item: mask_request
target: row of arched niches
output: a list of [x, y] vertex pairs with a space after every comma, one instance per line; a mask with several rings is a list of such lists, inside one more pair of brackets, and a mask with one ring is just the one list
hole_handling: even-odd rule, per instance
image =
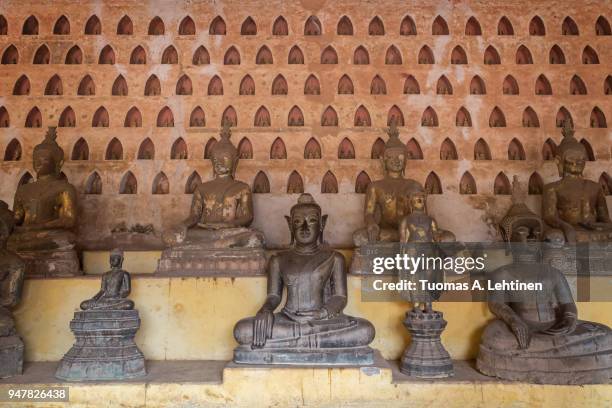
[[[118, 186], [109, 185], [105, 186], [99, 171], [93, 171], [86, 179], [82, 192], [87, 195], [116, 194], [126, 195], [139, 194], [148, 194], [160, 195], [180, 193], [192, 194], [202, 179], [198, 171], [193, 171], [184, 184], [172, 190], [168, 176], [162, 171], [155, 175], [151, 184], [144, 186], [140, 185], [134, 172], [128, 170], [122, 176]], [[478, 191], [475, 177], [469, 171], [465, 171], [459, 180], [446, 181], [455, 185], [452, 189], [463, 195], [485, 194], [504, 195], [511, 195], [511, 184], [505, 172], [499, 172], [494, 179], [492, 191]], [[270, 179], [264, 170], [257, 172], [252, 182], [252, 191], [256, 194], [279, 193], [295, 194], [304, 192], [304, 180], [301, 174], [296, 170], [291, 171], [285, 183], [272, 191]], [[339, 194], [339, 185], [337, 177], [332, 170], [328, 170], [322, 177], [320, 183], [320, 192], [324, 194]], [[424, 180], [424, 187], [428, 194], [443, 194], [444, 190], [442, 179], [432, 170]], [[530, 195], [541, 195], [543, 190], [544, 182], [539, 172], [532, 172], [528, 181], [528, 191]], [[354, 192], [360, 194], [365, 193], [371, 181], [370, 177], [366, 171], [362, 171], [354, 178]], [[599, 182], [606, 195], [611, 195], [612, 187], [612, 178], [607, 172], [603, 172], [599, 178]], [[30, 172], [25, 172], [19, 180], [18, 186], [32, 182], [33, 178]], [[112, 192], [107, 189], [115, 187]]]
[[[263, 22], [267, 30], [261, 30], [254, 18], [248, 16], [237, 27], [227, 24], [222, 16], [196, 18], [197, 22], [189, 15], [183, 17], [177, 27], [168, 26], [158, 15], [147, 21], [138, 21], [134, 23], [133, 18], [124, 14], [117, 22], [105, 21], [103, 31], [103, 23], [97, 15], [92, 15], [85, 21], [78, 21], [73, 24], [79, 27], [78, 34], [97, 35], [114, 33], [118, 35], [164, 35], [176, 33], [180, 36], [196, 35], [198, 30], [207, 30], [209, 35], [224, 35], [234, 32], [247, 36], [264, 35], [285, 36], [298, 33], [307, 36], [323, 35], [333, 30], [337, 35], [363, 35], [378, 36], [385, 35], [391, 32], [406, 36], [423, 34], [440, 35], [450, 35], [451, 31], [447, 20], [439, 14], [428, 21], [423, 20], [423, 26], [418, 27], [412, 15], [404, 15], [398, 27], [389, 27], [380, 16], [373, 16], [367, 25], [367, 29], [354, 24], [348, 15], [340, 16], [334, 28], [325, 28], [317, 16], [313, 15], [306, 18], [302, 27], [290, 27], [288, 21], [282, 16], [276, 17], [269, 28], [270, 21]], [[36, 15], [31, 15], [24, 20], [10, 22], [15, 25], [15, 34], [19, 28], [21, 35], [69, 35], [73, 34], [73, 25], [68, 17], [61, 15], [51, 27], [43, 29]], [[548, 23], [548, 30], [555, 34], [574, 36], [580, 35], [580, 27], [570, 15]], [[483, 29], [478, 19], [474, 16], [469, 16], [462, 27], [459, 23], [452, 34], [463, 34], [467, 36], [483, 36]], [[603, 16], [599, 16], [593, 21], [584, 21], [584, 25], [589, 26], [588, 34], [611, 35], [612, 31], [609, 21]], [[547, 34], [547, 25], [542, 17], [535, 15], [530, 19], [528, 24], [526, 34], [533, 36], [543, 36]], [[515, 35], [514, 25], [510, 18], [501, 15], [496, 26], [496, 34], [502, 36]], [[7, 35], [9, 31], [9, 22], [4, 15], [0, 15], [0, 35]]]

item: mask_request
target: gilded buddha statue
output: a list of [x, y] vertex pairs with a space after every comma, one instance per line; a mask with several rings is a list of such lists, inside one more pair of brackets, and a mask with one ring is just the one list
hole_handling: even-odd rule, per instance
[[502, 285], [500, 290], [489, 291], [488, 301], [489, 309], [496, 318], [487, 325], [482, 335], [477, 363], [478, 370], [487, 375], [505, 379], [537, 383], [568, 384], [607, 383], [612, 377], [612, 333], [608, 327], [597, 323], [579, 320], [577, 311], [568, 282], [562, 272], [542, 260], [542, 250], [548, 244], [541, 242], [543, 227], [542, 220], [523, 203], [515, 201], [500, 225], [502, 236], [507, 243], [513, 259], [511, 264], [503, 266], [492, 272], [490, 279], [493, 285], [516, 281], [543, 285], [541, 290], [506, 290]]
[[79, 262], [75, 251], [76, 237], [74, 233], [77, 217], [77, 196], [75, 188], [61, 174], [61, 169], [64, 162], [64, 152], [56, 141], [57, 135], [55, 127], [49, 127], [44, 141], [33, 149], [33, 164], [37, 177], [37, 181], [19, 186], [16, 192], [13, 208], [16, 226], [7, 246], [17, 252], [26, 262], [26, 276], [60, 276], [80, 274]]
[[382, 242], [399, 242], [398, 228], [401, 219], [410, 212], [409, 196], [411, 192], [424, 191], [423, 187], [418, 181], [404, 177], [408, 154], [406, 146], [399, 138], [399, 132], [394, 123], [387, 131], [389, 138], [385, 145], [382, 159], [381, 159], [384, 171], [384, 178], [370, 183], [366, 191], [364, 217], [365, 227], [356, 231], [353, 235], [354, 244], [358, 247], [369, 243]]
[[249, 185], [234, 178], [239, 159], [237, 150], [230, 140], [231, 132], [227, 122], [220, 133], [221, 138], [212, 149], [210, 157], [215, 177], [211, 180], [197, 185], [194, 191], [189, 216], [176, 228], [163, 234], [163, 238], [168, 248], [162, 255], [158, 268], [159, 272], [198, 274], [240, 273], [249, 274], [262, 274], [265, 261], [263, 252], [264, 238], [262, 233], [249, 227], [254, 218], [252, 193]]
[[0, 379], [21, 374], [22, 370], [24, 345], [17, 333], [11, 309], [20, 303], [25, 271], [25, 263], [18, 255], [6, 248], [7, 241], [14, 226], [14, 218], [5, 201], [0, 201]]
[[545, 232], [547, 238], [553, 239], [557, 235], [562, 233], [567, 243], [612, 241], [612, 223], [609, 214], [604, 193], [600, 184], [584, 178], [583, 173], [588, 156], [585, 147], [574, 138], [574, 132], [569, 121], [565, 121], [563, 132], [563, 139], [558, 148], [555, 159], [561, 180], [544, 185], [542, 204], [542, 215], [544, 221], [550, 229]]
[[[372, 349], [366, 346], [374, 339], [375, 330], [372, 324], [366, 320], [345, 315], [343, 311], [347, 303], [347, 280], [343, 255], [321, 244], [327, 216], [322, 214], [321, 209], [310, 194], [302, 194], [287, 218], [292, 239], [292, 248], [271, 257], [267, 268], [268, 278], [266, 300], [255, 316], [243, 319], [234, 326], [234, 337], [239, 344], [234, 353], [234, 361], [238, 363], [257, 364], [308, 364], [317, 365], [352, 364], [373, 364]], [[280, 305], [286, 289], [286, 301], [280, 311], [274, 312]]]

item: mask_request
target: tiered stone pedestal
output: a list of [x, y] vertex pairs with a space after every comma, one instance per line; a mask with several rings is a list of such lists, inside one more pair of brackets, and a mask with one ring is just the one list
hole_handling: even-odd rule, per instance
[[24, 345], [20, 337], [16, 335], [11, 336], [0, 337], [0, 378], [6, 378], [22, 374], [23, 362]]
[[239, 346], [234, 351], [234, 362], [241, 364], [270, 365], [293, 365], [316, 366], [366, 366], [374, 364], [374, 351], [369, 347], [362, 347], [335, 349], [307, 350], [283, 349], [253, 349], [249, 346]]
[[404, 324], [411, 334], [411, 343], [402, 356], [400, 368], [401, 372], [407, 375], [423, 378], [445, 378], [453, 375], [454, 373], [451, 357], [442, 344], [440, 337], [445, 328], [447, 323], [443, 318], [443, 313], [434, 311], [430, 312], [411, 311], [406, 313]]
[[158, 264], [157, 273], [166, 275], [179, 276], [249, 276], [264, 275], [266, 263], [265, 253], [262, 248], [239, 248], [217, 249], [195, 248], [170, 248], [163, 251]]
[[26, 278], [68, 277], [82, 275], [83, 273], [80, 267], [79, 259], [76, 251], [72, 249], [67, 250], [21, 251], [18, 254], [26, 264], [25, 274]]
[[144, 356], [134, 342], [135, 335], [140, 326], [140, 318], [137, 310], [88, 310], [75, 312], [74, 319], [70, 322], [70, 327], [76, 338], [76, 342], [61, 360], [56, 372], [56, 377], [63, 380], [72, 381], [105, 380], [122, 380], [146, 376]]

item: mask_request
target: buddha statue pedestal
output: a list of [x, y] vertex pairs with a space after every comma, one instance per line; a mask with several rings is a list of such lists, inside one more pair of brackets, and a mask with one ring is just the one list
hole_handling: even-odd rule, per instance
[[233, 361], [240, 364], [285, 365], [342, 366], [355, 366], [370, 365], [374, 364], [374, 351], [369, 347], [355, 347], [313, 350], [308, 348], [301, 349], [297, 348], [277, 349], [251, 349], [250, 344], [237, 347], [234, 351], [234, 356]]
[[445, 328], [447, 323], [443, 318], [443, 313], [435, 311], [427, 312], [416, 310], [411, 310], [406, 313], [406, 317], [404, 321], [404, 325], [409, 331], [411, 335], [411, 343], [402, 356], [400, 367], [401, 372], [408, 375], [423, 378], [446, 378], [454, 375], [453, 363], [449, 354], [441, 343], [440, 337]]
[[83, 273], [80, 267], [79, 259], [76, 251], [72, 249], [67, 250], [54, 250], [32, 251], [16, 251], [25, 263], [25, 276], [28, 278], [67, 277], [82, 275]]
[[[374, 268], [374, 258], [385, 257], [394, 258], [400, 251], [400, 246], [399, 242], [372, 242], [355, 248], [353, 254], [350, 267], [350, 273], [357, 275], [372, 275]], [[385, 269], [384, 274], [394, 274], [394, 271]]]
[[0, 378], [6, 378], [22, 374], [23, 363], [24, 345], [20, 337], [16, 335], [6, 336], [0, 337]]
[[140, 318], [137, 310], [85, 310], [76, 312], [70, 326], [76, 337], [76, 342], [64, 356], [61, 361], [55, 375], [58, 379], [70, 381], [119, 380], [142, 377], [146, 375], [144, 355], [135, 344], [134, 338], [140, 326]]
[[144, 355], [135, 344], [134, 338], [140, 326], [139, 312], [134, 309], [134, 302], [127, 298], [131, 291], [131, 278], [129, 273], [122, 268], [124, 258], [122, 250], [114, 249], [110, 255], [111, 269], [102, 276], [100, 291], [90, 299], [83, 301], [80, 306], [82, 310], [76, 312], [70, 326], [76, 337], [76, 342], [61, 360], [56, 372], [56, 377], [63, 380], [72, 381], [105, 380], [119, 380], [142, 377], [146, 375]]
[[[264, 275], [266, 262], [265, 253], [263, 246], [263, 236], [259, 237], [257, 233], [247, 228], [232, 228], [219, 230], [205, 231], [208, 235], [207, 240], [187, 240], [183, 243], [175, 244], [164, 250], [158, 263], [157, 273], [179, 276], [243, 276]], [[228, 246], [219, 248], [228, 238], [233, 240], [241, 235], [247, 237], [244, 246], [234, 247]], [[193, 234], [188, 230], [188, 237]]]

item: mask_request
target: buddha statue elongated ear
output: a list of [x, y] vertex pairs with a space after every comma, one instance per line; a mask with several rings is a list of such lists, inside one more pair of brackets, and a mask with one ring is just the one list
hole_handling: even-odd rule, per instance
[[290, 246], [294, 244], [295, 239], [292, 227], [291, 217], [286, 215], [284, 216], [287, 222], [289, 228], [290, 234]]
[[319, 238], [319, 242], [322, 243], [324, 242], [324, 238], [323, 235], [326, 224], [328, 217], [328, 216], [329, 215], [325, 214], [321, 216], [320, 229]]

